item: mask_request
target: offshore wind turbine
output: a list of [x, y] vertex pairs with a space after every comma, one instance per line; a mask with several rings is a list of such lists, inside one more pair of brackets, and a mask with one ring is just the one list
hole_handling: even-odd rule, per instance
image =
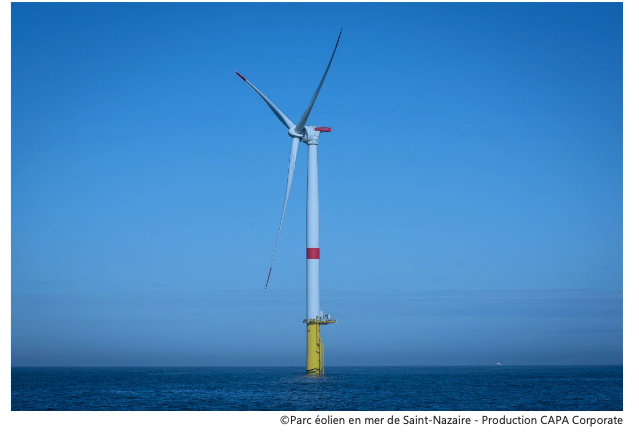
[[320, 132], [331, 132], [331, 127], [306, 126], [307, 122], [315, 101], [326, 77], [334, 57], [341, 35], [340, 31], [334, 50], [323, 76], [307, 108], [296, 125], [292, 122], [259, 90], [243, 76], [239, 72], [235, 71], [237, 75], [249, 85], [264, 101], [278, 118], [288, 129], [288, 135], [292, 138], [285, 198], [277, 238], [267, 279], [265, 289], [268, 285], [280, 237], [288, 200], [293, 180], [298, 147], [300, 142], [308, 144], [307, 195], [306, 236], [306, 317], [303, 321], [307, 327], [307, 362], [306, 373], [310, 375], [319, 375], [324, 373], [324, 349], [320, 333], [320, 325], [325, 325], [337, 322], [329, 315], [324, 314], [320, 307], [320, 256], [319, 211], [318, 148]]

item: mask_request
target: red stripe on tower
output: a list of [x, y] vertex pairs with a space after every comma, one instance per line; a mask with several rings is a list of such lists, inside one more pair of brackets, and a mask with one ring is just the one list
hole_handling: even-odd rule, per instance
[[307, 248], [307, 259], [319, 259], [320, 257], [320, 249], [318, 248]]

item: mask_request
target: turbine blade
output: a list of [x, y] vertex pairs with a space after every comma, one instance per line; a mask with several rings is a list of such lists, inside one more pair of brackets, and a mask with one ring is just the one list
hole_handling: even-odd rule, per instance
[[265, 289], [267, 288], [273, 266], [274, 261], [281, 233], [282, 227], [287, 205], [288, 200], [293, 180], [296, 160], [296, 158], [300, 140], [296, 137], [293, 137], [291, 145], [291, 149], [289, 163], [288, 175], [285, 198], [283, 209], [276, 242], [270, 268], [265, 287]]
[[295, 126], [269, 99], [258, 89], [243, 76], [238, 72], [234, 70], [238, 76], [246, 82], [266, 103], [269, 107], [283, 124], [289, 129]]
[[295, 132], [300, 133], [303, 131], [311, 111], [315, 101], [318, 95], [329, 70], [339, 42], [341, 35], [342, 31], [341, 29], [332, 55], [324, 74], [308, 107], [300, 119], [298, 123], [295, 127]]

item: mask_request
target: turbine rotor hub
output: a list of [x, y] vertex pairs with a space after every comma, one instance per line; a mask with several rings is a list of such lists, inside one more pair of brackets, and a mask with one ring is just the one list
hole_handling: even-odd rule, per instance
[[305, 131], [303, 131], [300, 133], [295, 132], [295, 125], [288, 130], [288, 135], [291, 137], [295, 137], [300, 139], [301, 141], [304, 137]]

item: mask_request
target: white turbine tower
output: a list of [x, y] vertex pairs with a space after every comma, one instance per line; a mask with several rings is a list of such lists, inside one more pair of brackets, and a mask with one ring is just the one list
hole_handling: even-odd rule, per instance
[[331, 132], [331, 127], [319, 127], [306, 125], [309, 116], [333, 60], [341, 35], [341, 31], [328, 65], [308, 107], [296, 125], [292, 122], [259, 90], [243, 76], [236, 71], [237, 75], [241, 78], [262, 98], [277, 117], [288, 129], [288, 134], [292, 139], [285, 199], [271, 265], [267, 279], [265, 289], [269, 281], [280, 237], [290, 191], [294, 175], [297, 152], [300, 141], [308, 145], [307, 211], [306, 244], [307, 269], [306, 288], [306, 317], [304, 321], [307, 325], [307, 364], [306, 373], [312, 375], [323, 374], [324, 370], [323, 353], [323, 346], [320, 334], [320, 326], [337, 322], [329, 315], [325, 315], [320, 308], [320, 287], [319, 266], [320, 252], [319, 229], [319, 198], [317, 149], [321, 132]]

